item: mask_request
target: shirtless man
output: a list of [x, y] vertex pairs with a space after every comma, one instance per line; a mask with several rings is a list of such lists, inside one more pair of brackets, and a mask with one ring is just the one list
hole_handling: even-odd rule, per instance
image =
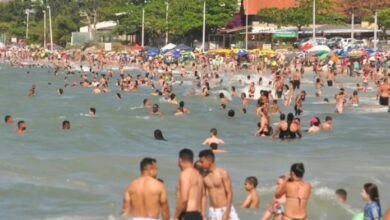
[[203, 179], [199, 172], [194, 168], [193, 163], [194, 154], [190, 149], [184, 149], [180, 151], [179, 156], [178, 165], [181, 170], [180, 176], [176, 186], [176, 209], [174, 217], [175, 220], [203, 220], [204, 212], [202, 215], [202, 201], [204, 193], [204, 188]]
[[388, 106], [389, 104], [389, 96], [390, 84], [389, 84], [387, 79], [384, 79], [382, 85], [380, 85], [379, 90], [379, 104], [382, 106]]
[[293, 87], [294, 91], [296, 89], [300, 89], [301, 74], [299, 70], [297, 68], [296, 70], [293, 74], [292, 77], [293, 83]]
[[159, 110], [159, 105], [157, 104], [153, 104], [152, 108], [152, 112], [150, 112], [150, 115], [157, 116], [161, 116], [162, 114]]
[[390, 220], [390, 210], [389, 208], [385, 214], [384, 220]]
[[13, 124], [14, 120], [13, 122], [13, 117], [10, 115], [6, 115], [4, 119], [5, 123], [5, 124], [9, 125]]
[[216, 128], [212, 128], [210, 131], [210, 137], [204, 140], [203, 145], [210, 145], [212, 143], [220, 144], [224, 144], [224, 141], [221, 139], [217, 137], [217, 133], [218, 133]]
[[123, 207], [122, 212], [122, 216], [126, 218], [131, 216], [133, 220], [152, 220], [159, 219], [160, 213], [163, 220], [169, 220], [169, 214], [168, 199], [166, 190], [163, 183], [162, 183], [156, 179], [157, 173], [157, 167], [156, 160], [152, 158], [145, 158], [140, 162], [141, 176], [134, 180], [127, 188], [124, 194]]
[[321, 125], [321, 129], [324, 130], [333, 130], [333, 128], [332, 117], [330, 116], [326, 116], [325, 119], [325, 123], [324, 121]]
[[312, 186], [308, 183], [303, 181], [303, 177], [305, 170], [303, 163], [296, 163], [291, 166], [290, 175], [292, 176], [287, 180], [283, 180], [283, 183], [279, 186], [277, 188], [275, 195], [276, 198], [280, 198], [285, 194], [287, 199], [285, 209], [283, 216], [283, 220], [307, 220], [308, 218], [307, 210], [306, 209], [311, 192]]
[[24, 134], [27, 127], [26, 126], [25, 122], [23, 121], [18, 121], [17, 126], [17, 128], [16, 132], [18, 135], [22, 135]]
[[[208, 220], [237, 220], [239, 219], [233, 206], [232, 207], [233, 194], [230, 176], [226, 170], [220, 168], [215, 165], [215, 157], [214, 153], [210, 150], [204, 150], [199, 153], [200, 166], [210, 172], [204, 177], [204, 184], [206, 188], [207, 195], [209, 196], [210, 204], [208, 215]], [[203, 210], [205, 211], [207, 202], [203, 202]]]
[[342, 91], [341, 91], [335, 96], [336, 102], [336, 113], [340, 113], [339, 114], [343, 113], [345, 98], [345, 93]]

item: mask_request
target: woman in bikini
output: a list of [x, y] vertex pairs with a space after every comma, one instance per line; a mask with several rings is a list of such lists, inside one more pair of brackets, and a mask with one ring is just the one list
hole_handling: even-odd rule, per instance
[[291, 166], [290, 175], [291, 177], [286, 180], [279, 186], [277, 188], [275, 195], [276, 198], [280, 198], [285, 195], [286, 199], [285, 211], [284, 211], [282, 220], [307, 220], [308, 218], [307, 210], [307, 206], [311, 191], [312, 186], [308, 183], [303, 181], [303, 177], [305, 170], [303, 163], [296, 163]]

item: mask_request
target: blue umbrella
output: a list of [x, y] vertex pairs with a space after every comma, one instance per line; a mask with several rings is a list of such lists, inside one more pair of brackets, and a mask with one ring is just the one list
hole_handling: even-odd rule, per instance
[[248, 54], [246, 50], [242, 49], [240, 49], [237, 53], [238, 56], [244, 56]]
[[147, 50], [147, 55], [150, 56], [155, 56], [159, 54], [160, 54], [160, 50], [155, 48], [151, 48]]

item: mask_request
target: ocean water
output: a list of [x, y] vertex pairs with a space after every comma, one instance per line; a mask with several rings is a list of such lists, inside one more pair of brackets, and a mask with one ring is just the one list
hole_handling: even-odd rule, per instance
[[[293, 162], [304, 162], [306, 167], [305, 179], [313, 184], [313, 191], [308, 207], [310, 219], [319, 220], [340, 220], [351, 219], [354, 212], [363, 210], [364, 202], [359, 196], [364, 183], [373, 182], [379, 186], [383, 211], [390, 206], [390, 152], [389, 135], [390, 115], [385, 108], [377, 108], [374, 91], [361, 95], [361, 108], [347, 108], [343, 115], [334, 114], [334, 95], [338, 89], [325, 87], [323, 92], [330, 100], [331, 104], [324, 104], [321, 98], [315, 98], [312, 74], [305, 75], [303, 87], [308, 93], [302, 118], [303, 127], [308, 127], [310, 116], [319, 116], [323, 121], [326, 115], [333, 115], [335, 131], [312, 136], [305, 134], [302, 140], [287, 142], [255, 137], [257, 118], [254, 111], [255, 103], [251, 104], [246, 115], [241, 114], [239, 100], [234, 97], [228, 108], [236, 109], [236, 118], [228, 119], [225, 112], [220, 110], [217, 93], [205, 98], [183, 96], [191, 89], [189, 79], [182, 86], [176, 85], [175, 92], [179, 100], [184, 100], [191, 111], [190, 115], [183, 117], [173, 117], [176, 106], [165, 103], [158, 97], [150, 97], [151, 89], [142, 87], [137, 93], [122, 93], [122, 99], [115, 98], [119, 88], [114, 86], [114, 80], [110, 81], [110, 93], [94, 96], [90, 88], [65, 88], [63, 96], [57, 96], [56, 90], [64, 85], [63, 73], [55, 77], [52, 70], [44, 68], [21, 69], [2, 65], [0, 71], [0, 116], [12, 115], [15, 121], [25, 120], [27, 124], [26, 134], [20, 137], [15, 134], [16, 125], [7, 126], [2, 122], [0, 126], [0, 219], [119, 219], [123, 192], [129, 182], [139, 175], [139, 161], [145, 156], [158, 158], [159, 178], [164, 179], [169, 195], [170, 208], [173, 214], [175, 183], [178, 177], [177, 156], [179, 150], [185, 147], [193, 149], [195, 154], [206, 148], [200, 144], [208, 135], [209, 129], [215, 127], [227, 144], [219, 147], [229, 152], [217, 156], [216, 164], [230, 171], [234, 190], [234, 203], [241, 219], [248, 220], [259, 219], [269, 203], [274, 191], [274, 182], [276, 177], [288, 171]], [[258, 177], [261, 202], [259, 210], [243, 210], [238, 207], [247, 195], [243, 187], [244, 179], [248, 176]], [[164, 117], [152, 117], [148, 115], [149, 110], [139, 108], [146, 97], [159, 104]], [[348, 192], [348, 202], [352, 208], [341, 207], [335, 202], [334, 191], [338, 188], [345, 188]], [[358, 79], [340, 78], [349, 95]], [[153, 139], [153, 129], [162, 129], [167, 142], [158, 142]], [[90, 118], [85, 116], [91, 106], [97, 108], [97, 118]], [[37, 96], [27, 97], [28, 90], [34, 82], [37, 88]], [[60, 126], [63, 120], [71, 121], [71, 130], [63, 131]], [[226, 87], [232, 84], [244, 89], [245, 85], [223, 79]], [[79, 81], [81, 75], [77, 74], [67, 81]], [[282, 111], [286, 113], [293, 110], [282, 107]], [[279, 116], [272, 116], [272, 122], [276, 122]], [[222, 86], [215, 91], [226, 89]], [[130, 70], [133, 75], [138, 71]]]

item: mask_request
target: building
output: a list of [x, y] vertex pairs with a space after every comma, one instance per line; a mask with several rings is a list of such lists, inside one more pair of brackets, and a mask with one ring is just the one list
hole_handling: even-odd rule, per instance
[[243, 6], [245, 11], [245, 14], [252, 15], [257, 15], [262, 9], [271, 8], [287, 8], [295, 6], [297, 2], [297, 0], [243, 0], [242, 3]]

